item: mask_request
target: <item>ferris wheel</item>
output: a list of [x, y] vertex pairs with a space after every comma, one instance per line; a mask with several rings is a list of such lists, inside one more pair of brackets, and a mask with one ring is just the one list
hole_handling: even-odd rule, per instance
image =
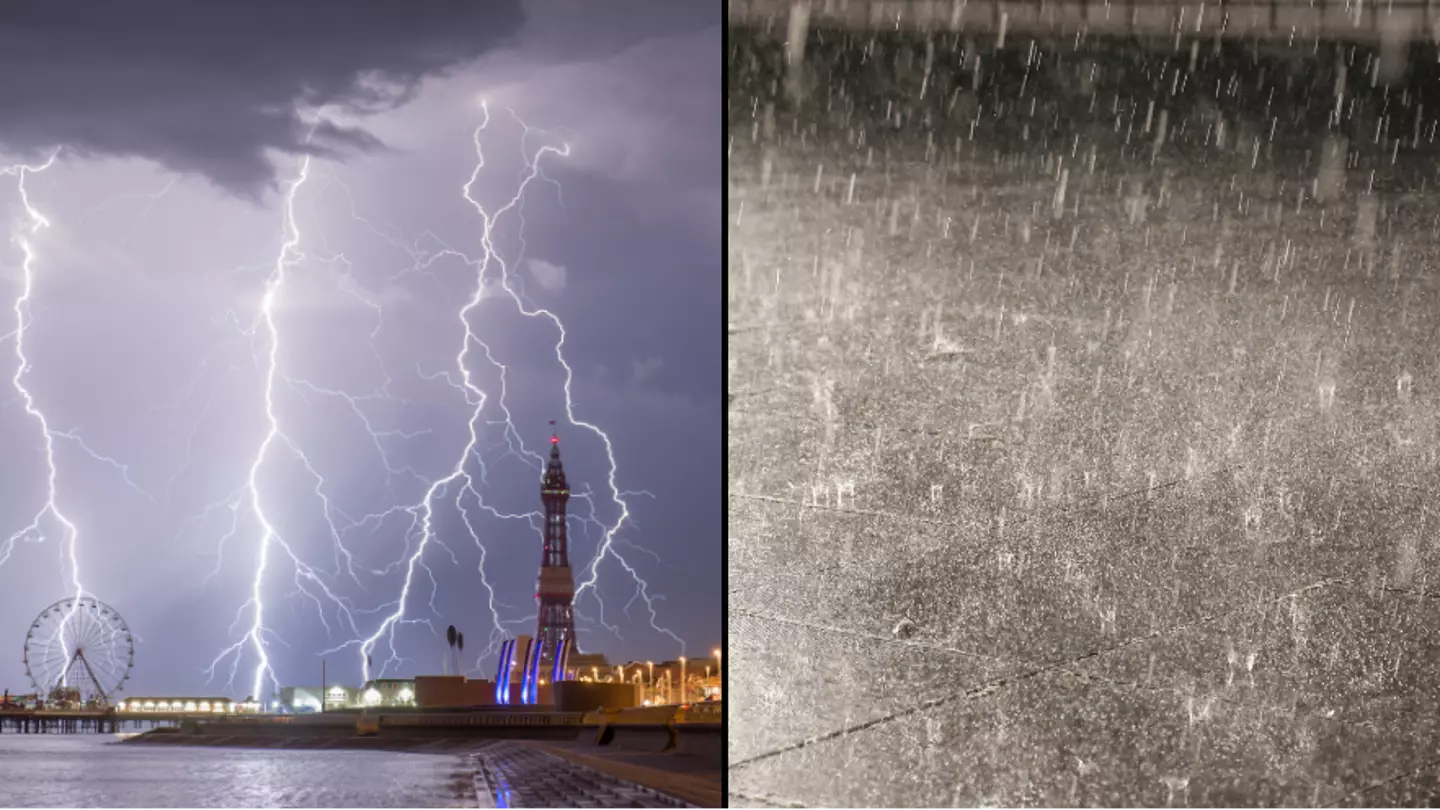
[[24, 659], [27, 673], [41, 699], [83, 705], [108, 705], [127, 679], [133, 666], [134, 639], [124, 620], [117, 611], [92, 597], [83, 596], [63, 599], [46, 608], [31, 624], [24, 646]]

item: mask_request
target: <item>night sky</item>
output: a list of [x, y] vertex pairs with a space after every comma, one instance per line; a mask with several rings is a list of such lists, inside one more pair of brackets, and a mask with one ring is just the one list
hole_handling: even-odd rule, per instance
[[[548, 450], [549, 421], [555, 419], [572, 491], [572, 564], [580, 582], [622, 509], [612, 495], [605, 441], [577, 420], [608, 434], [617, 468], [613, 478], [630, 514], [577, 608], [580, 647], [618, 661], [702, 656], [721, 643], [720, 344], [720, 4], [702, 2], [9, 2], [0, 8], [0, 167], [50, 166], [0, 175], [0, 687], [30, 691], [20, 652], [30, 620], [49, 604], [83, 589], [122, 613], [136, 639], [135, 667], [124, 694], [209, 693], [246, 697], [256, 679], [259, 637], [279, 684], [319, 683], [323, 650], [330, 680], [359, 685], [362, 640], [377, 635], [372, 676], [439, 672], [447, 623], [464, 631], [472, 677], [488, 677], [493, 605], [509, 634], [534, 632], [539, 456]], [[469, 312], [471, 382], [484, 398], [463, 476], [454, 475], [480, 395], [463, 387], [461, 314], [484, 271], [484, 291]], [[521, 203], [495, 219], [486, 263], [485, 219], [513, 197], [538, 154], [538, 170]], [[55, 449], [55, 510], [48, 510], [44, 416]], [[386, 624], [410, 578], [402, 621]], [[255, 631], [256, 564], [264, 630]], [[76, 526], [72, 567], [64, 519]]]

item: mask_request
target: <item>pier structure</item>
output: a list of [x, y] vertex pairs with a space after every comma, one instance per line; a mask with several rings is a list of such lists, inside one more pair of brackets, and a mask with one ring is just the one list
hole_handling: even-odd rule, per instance
[[[114, 711], [87, 711], [32, 710], [28, 711], [0, 711], [0, 733], [43, 734], [52, 733], [63, 734], [86, 733], [115, 733], [119, 731], [122, 718]], [[172, 722], [178, 722], [179, 718], [157, 717], [153, 718], [131, 718], [137, 722], [147, 722], [151, 727]]]

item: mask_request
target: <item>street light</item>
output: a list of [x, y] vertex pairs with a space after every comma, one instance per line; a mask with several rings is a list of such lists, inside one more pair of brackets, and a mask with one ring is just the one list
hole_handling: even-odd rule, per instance
[[721, 668], [721, 661], [722, 657], [721, 650], [717, 648], [713, 650], [713, 657], [715, 658], [717, 675], [718, 675]]
[[686, 671], [686, 657], [682, 655], [679, 659], [681, 665], [680, 684], [681, 695], [680, 696], [680, 703], [686, 702], [686, 683], [685, 679]]
[[655, 693], [655, 683], [653, 673], [653, 661], [647, 661], [647, 665], [649, 669], [649, 685], [651, 698], [653, 698]]

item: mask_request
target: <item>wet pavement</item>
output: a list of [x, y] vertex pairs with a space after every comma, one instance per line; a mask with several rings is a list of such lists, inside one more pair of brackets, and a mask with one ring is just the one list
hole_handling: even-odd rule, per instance
[[475, 766], [475, 788], [481, 807], [598, 807], [674, 808], [691, 806], [646, 787], [610, 776], [519, 742], [499, 741], [487, 745], [471, 756]]
[[[922, 76], [923, 41], [906, 58], [883, 36], [846, 50], [834, 38], [811, 61], [851, 72], [814, 86], [811, 109], [789, 112], [760, 77], [774, 48], [735, 45], [732, 66], [729, 219], [730, 789], [734, 806], [976, 806], [1433, 805], [1440, 797], [1440, 588], [1427, 584], [1440, 553], [1429, 505], [1440, 486], [1439, 356], [1440, 205], [1417, 189], [1434, 182], [1435, 150], [1427, 139], [1355, 138], [1345, 194], [1323, 205], [1311, 195], [1325, 112], [1302, 92], [1325, 83], [1322, 67], [1223, 54], [1187, 73], [1185, 55], [1116, 56], [1095, 105], [1070, 105], [1036, 69], [1002, 74], [980, 94], [973, 127], [946, 125], [942, 115], [966, 77]], [[1440, 100], [1358, 84], [1347, 131], [1374, 129], [1386, 104], [1426, 133]], [[1184, 84], [1243, 89], [1223, 104], [1231, 131], [1266, 133], [1249, 152], [1206, 145], [1203, 112]], [[1150, 100], [1173, 111], [1163, 149], [1142, 135]], [[966, 65], [954, 37], [937, 40], [935, 65]]]
[[691, 805], [701, 807], [719, 807], [724, 805], [723, 777], [724, 771], [723, 753], [706, 749], [688, 754], [682, 749], [693, 745], [682, 739], [681, 750], [664, 752], [648, 748], [642, 749], [619, 747], [614, 743], [599, 748], [590, 741], [580, 739], [569, 741], [531, 741], [526, 744], [629, 783], [639, 784]]

